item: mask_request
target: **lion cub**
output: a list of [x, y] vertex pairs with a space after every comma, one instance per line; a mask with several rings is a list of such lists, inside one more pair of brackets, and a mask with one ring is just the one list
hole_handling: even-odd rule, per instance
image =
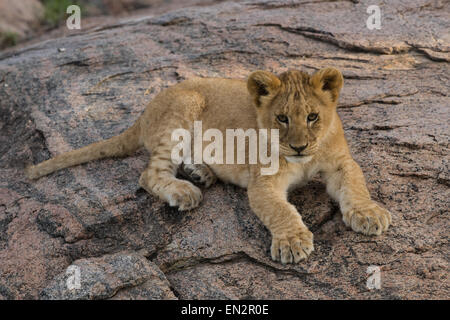
[[144, 189], [183, 211], [197, 207], [202, 199], [201, 190], [189, 181], [176, 178], [176, 174], [180, 165], [171, 161], [171, 154], [176, 142], [170, 137], [174, 129], [181, 128], [192, 131], [194, 121], [202, 121], [202, 131], [215, 127], [225, 134], [226, 128], [259, 129], [279, 129], [279, 167], [277, 173], [270, 175], [261, 175], [261, 164], [184, 164], [184, 171], [208, 188], [217, 178], [247, 189], [251, 208], [272, 233], [271, 259], [284, 263], [296, 263], [307, 257], [313, 250], [313, 234], [308, 230], [296, 208], [287, 201], [287, 191], [293, 187], [306, 182], [316, 174], [321, 173], [331, 197], [339, 203], [344, 223], [355, 231], [368, 235], [378, 235], [387, 229], [391, 221], [390, 213], [371, 200], [361, 169], [351, 156], [345, 139], [341, 122], [336, 111], [339, 94], [343, 84], [342, 74], [335, 68], [325, 68], [311, 75], [298, 71], [288, 71], [277, 76], [267, 71], [257, 71], [252, 73], [246, 82], [241, 80], [204, 78], [184, 81], [159, 93], [148, 105], [144, 112], [134, 125], [119, 135], [61, 155], [26, 169], [29, 178], [38, 178], [60, 169], [100, 158], [129, 155], [139, 148], [144, 146], [151, 154], [149, 165], [142, 173], [139, 182]]

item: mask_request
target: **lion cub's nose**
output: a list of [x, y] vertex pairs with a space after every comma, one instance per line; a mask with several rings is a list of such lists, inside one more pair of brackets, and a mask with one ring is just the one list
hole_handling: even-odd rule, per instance
[[289, 145], [290, 147], [299, 154], [304, 150], [307, 148], [308, 144], [305, 144], [307, 145], [297, 147], [290, 144]]

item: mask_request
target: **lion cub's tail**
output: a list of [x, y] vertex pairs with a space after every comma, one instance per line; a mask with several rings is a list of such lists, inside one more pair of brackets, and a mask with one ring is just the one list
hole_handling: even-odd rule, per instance
[[53, 158], [36, 165], [33, 165], [26, 168], [26, 174], [31, 179], [36, 179], [58, 170], [83, 163], [93, 160], [109, 157], [130, 155], [140, 147], [141, 147], [140, 138], [140, 124], [138, 120], [134, 125], [119, 135], [105, 140], [94, 143], [79, 149], [64, 153]]

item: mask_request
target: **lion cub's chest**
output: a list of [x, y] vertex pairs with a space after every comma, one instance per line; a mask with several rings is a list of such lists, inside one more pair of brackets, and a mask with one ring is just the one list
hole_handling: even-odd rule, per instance
[[319, 163], [315, 161], [310, 162], [305, 164], [289, 163], [286, 168], [287, 170], [285, 174], [286, 180], [288, 187], [288, 191], [292, 190], [298, 187], [304, 186], [309, 181], [319, 172]]

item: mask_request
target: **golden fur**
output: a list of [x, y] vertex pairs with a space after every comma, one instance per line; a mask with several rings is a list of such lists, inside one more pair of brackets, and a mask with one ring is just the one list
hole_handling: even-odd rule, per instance
[[279, 128], [280, 138], [279, 171], [273, 175], [261, 175], [260, 164], [183, 165], [184, 172], [209, 187], [217, 178], [247, 189], [251, 208], [271, 232], [272, 238], [271, 254], [273, 259], [285, 263], [296, 263], [305, 258], [313, 251], [313, 234], [308, 230], [296, 208], [287, 201], [287, 192], [293, 187], [306, 182], [319, 172], [324, 178], [329, 195], [339, 203], [344, 222], [355, 231], [368, 235], [378, 235], [389, 227], [391, 220], [390, 213], [371, 200], [361, 169], [351, 156], [336, 109], [339, 94], [343, 84], [343, 78], [340, 72], [333, 68], [325, 68], [311, 75], [298, 71], [289, 71], [277, 76], [267, 71], [257, 71], [251, 74], [247, 81], [227, 79], [195, 79], [182, 82], [161, 92], [151, 101], [142, 115], [133, 126], [118, 136], [64, 154], [26, 169], [29, 178], [37, 178], [57, 170], [99, 158], [129, 155], [142, 146], [151, 152], [151, 158], [149, 164], [140, 177], [139, 183], [143, 188], [182, 210], [192, 209], [200, 204], [202, 197], [201, 190], [191, 182], [174, 177], [179, 167], [171, 161], [171, 150], [178, 143], [170, 140], [173, 129], [182, 128], [192, 131], [194, 120], [202, 121], [203, 131], [215, 127], [225, 134], [227, 128], [257, 129], [262, 128]]

